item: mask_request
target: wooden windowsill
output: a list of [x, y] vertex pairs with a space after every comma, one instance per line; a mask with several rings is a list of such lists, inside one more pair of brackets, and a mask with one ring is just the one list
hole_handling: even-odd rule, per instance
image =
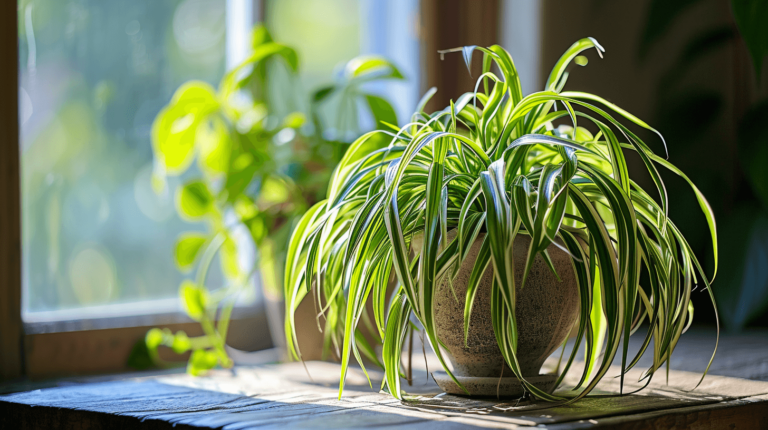
[[[372, 371], [372, 389], [359, 369], [350, 370], [342, 399], [338, 400], [339, 365], [334, 363], [307, 362], [309, 377], [301, 363], [242, 366], [229, 370], [218, 370], [205, 377], [195, 378], [181, 373], [127, 376], [113, 380], [99, 380], [76, 384], [71, 382], [52, 388], [23, 392], [0, 397], [0, 428], [145, 428], [149, 429], [194, 428], [312, 427], [325, 428], [419, 428], [430, 425], [451, 428], [515, 428], [538, 427], [565, 429], [591, 427], [632, 428], [727, 428], [733, 424], [738, 428], [765, 428], [768, 415], [768, 331], [757, 331], [737, 336], [725, 336], [721, 342], [722, 350], [711, 373], [696, 390], [691, 391], [700, 377], [699, 366], [714, 335], [709, 331], [698, 331], [683, 336], [666, 385], [663, 375], [658, 375], [648, 389], [638, 394], [615, 397], [590, 397], [573, 406], [541, 409], [542, 405], [524, 401], [517, 405], [515, 400], [479, 400], [439, 394], [439, 390], [423, 368], [414, 370], [414, 386], [403, 385], [403, 389], [416, 396], [411, 401], [401, 402], [378, 391], [381, 373]], [[618, 380], [609, 376], [618, 370], [614, 367], [597, 389], [610, 393], [618, 391]], [[630, 371], [624, 391], [631, 391], [642, 369]], [[752, 380], [732, 377], [747, 374]], [[569, 375], [565, 385], [574, 383]]]
[[[173, 331], [183, 330], [190, 336], [202, 335], [201, 325], [180, 312], [172, 312], [140, 316], [61, 321], [25, 323], [24, 348], [26, 375], [33, 380], [64, 376], [105, 374], [132, 371], [127, 365], [128, 357], [136, 342], [144, 338], [148, 330], [154, 327], [168, 328]], [[263, 350], [272, 346], [264, 307], [235, 309], [226, 342], [233, 348], [250, 351]], [[186, 356], [177, 356], [170, 354], [164, 359], [186, 360]]]

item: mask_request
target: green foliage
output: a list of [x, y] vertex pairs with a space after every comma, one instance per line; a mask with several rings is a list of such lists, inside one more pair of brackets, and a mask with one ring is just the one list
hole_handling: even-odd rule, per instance
[[146, 341], [140, 341], [135, 343], [130, 352], [127, 362], [127, 366], [136, 370], [145, 370], [153, 367], [155, 363], [152, 358], [148, 347]]
[[[278, 72], [295, 85], [300, 61], [293, 48], [274, 42], [265, 27], [256, 27], [252, 36], [253, 54], [225, 75], [217, 89], [205, 83], [194, 81], [184, 84], [177, 90], [169, 104], [160, 111], [153, 125], [152, 140], [155, 157], [153, 184], [157, 192], [164, 192], [167, 176], [193, 173], [194, 177], [176, 190], [176, 210], [185, 221], [206, 223], [207, 232], [188, 232], [179, 236], [174, 253], [178, 269], [188, 273], [195, 267], [195, 280], [184, 280], [179, 289], [180, 299], [188, 316], [201, 324], [205, 335], [191, 338], [182, 332], [154, 329], [148, 333], [144, 343], [154, 363], [168, 365], [158, 357], [158, 348], [165, 345], [177, 353], [192, 351], [186, 370], [197, 376], [218, 365], [227, 367], [232, 364], [224, 348], [230, 316], [237, 297], [257, 269], [261, 269], [262, 285], [270, 292], [280, 292], [282, 267], [289, 230], [308, 206], [319, 200], [333, 168], [348, 145], [343, 141], [326, 139], [328, 129], [334, 127], [324, 121], [320, 111], [327, 109], [325, 99], [336, 97], [342, 106], [367, 106], [374, 119], [397, 124], [395, 112], [387, 100], [365, 92], [363, 84], [382, 79], [404, 79], [397, 68], [381, 57], [361, 57], [351, 60], [336, 84], [313, 93], [293, 104], [306, 105], [308, 109], [280, 115], [271, 108], [271, 77]], [[238, 262], [238, 238], [234, 231], [244, 226], [259, 251], [259, 261], [247, 274]], [[207, 274], [217, 254], [226, 284], [214, 289], [208, 285]], [[339, 114], [353, 133], [358, 127], [355, 119]], [[276, 96], [286, 99], [296, 96], [294, 90]]]
[[160, 163], [168, 173], [181, 173], [188, 168], [194, 156], [195, 141], [197, 129], [218, 106], [213, 88], [206, 83], [193, 81], [185, 84], [177, 90], [170, 104], [161, 111], [153, 125], [152, 138], [156, 157], [160, 158]]
[[185, 271], [189, 270], [193, 265], [201, 249], [208, 239], [206, 235], [195, 233], [187, 233], [179, 237], [175, 247], [175, 260], [180, 270]]
[[759, 79], [761, 72], [764, 59], [768, 53], [768, 28], [765, 24], [765, 20], [768, 15], [768, 2], [761, 0], [732, 0], [731, 3], [733, 14], [743, 39], [745, 40], [751, 56], [756, 75]]
[[207, 304], [210, 301], [206, 290], [202, 287], [188, 280], [185, 280], [180, 287], [180, 294], [185, 311], [189, 317], [196, 321], [202, 320], [206, 312]]
[[218, 358], [216, 354], [210, 351], [203, 349], [193, 350], [187, 366], [187, 372], [194, 376], [198, 376], [203, 374], [214, 367], [218, 364]]
[[195, 180], [187, 183], [177, 191], [177, 206], [180, 216], [187, 220], [198, 220], [206, 215], [212, 210], [214, 199], [206, 184], [200, 180]]
[[[430, 114], [423, 111], [424, 100], [408, 125], [399, 130], [370, 132], [353, 143], [333, 173], [327, 197], [307, 211], [293, 232], [286, 262], [285, 281], [287, 342], [294, 357], [302, 357], [296, 339], [294, 310], [309, 294], [326, 316], [326, 334], [342, 356], [340, 397], [351, 354], [363, 366], [357, 329], [368, 300], [372, 300], [375, 325], [383, 339], [384, 383], [393, 397], [402, 398], [399, 378], [402, 347], [413, 316], [423, 328], [426, 339], [449, 375], [435, 326], [435, 292], [443, 279], [452, 280], [481, 231], [486, 232], [469, 284], [464, 315], [465, 329], [469, 326], [476, 289], [486, 267], [493, 267], [491, 317], [499, 348], [507, 364], [533, 395], [547, 401], [573, 402], [587, 395], [605, 375], [617, 354], [621, 355], [622, 378], [649, 348], [654, 360], [644, 376], [646, 384], [669, 359], [681, 334], [689, 327], [693, 314], [690, 294], [698, 284], [712, 296], [709, 280], [680, 230], [667, 215], [668, 200], [659, 167], [683, 178], [690, 185], [708, 224], [717, 268], [717, 239], [715, 221], [707, 201], [685, 174], [656, 153], [623, 122], [654, 133], [659, 133], [637, 117], [595, 95], [563, 90], [571, 63], [586, 64], [580, 54], [593, 48], [602, 55], [603, 48], [592, 38], [578, 40], [555, 65], [543, 91], [524, 96], [512, 58], [501, 46], [461, 48], [468, 63], [474, 50], [482, 52], [484, 69], [474, 92], [465, 94], [445, 109]], [[574, 328], [576, 339], [560, 378], [568, 371], [582, 342], [587, 353], [582, 379], [573, 393], [552, 395], [526, 382], [517, 362], [513, 242], [518, 234], [531, 237], [521, 288], [537, 255], [548, 261], [547, 247], [554, 244], [570, 253], [581, 296], [580, 317]], [[637, 153], [657, 188], [650, 194], [631, 180], [624, 152]], [[628, 352], [629, 337], [647, 318], [648, 324], [642, 347], [633, 358]], [[387, 288], [394, 273], [398, 283], [390, 298]], [[372, 144], [386, 138], [384, 147]], [[495, 64], [501, 75], [490, 71]]]
[[[755, 73], [759, 80], [763, 62], [768, 52], [768, 28], [764, 24], [765, 17], [768, 16], [768, 2], [761, 0], [730, 0], [732, 13], [740, 34], [750, 53]], [[659, 42], [679, 17], [696, 5], [700, 4], [703, 0], [653, 0], [650, 5], [643, 32], [641, 36], [638, 53], [641, 59], [645, 58], [653, 46]], [[718, 48], [722, 42], [731, 40], [735, 33], [729, 28], [723, 27], [708, 30], [701, 34], [686, 47], [681, 58], [681, 63], [690, 63], [697, 56]]]
[[743, 119], [739, 129], [739, 139], [738, 139], [741, 164], [746, 172], [746, 176], [763, 208], [768, 209], [768, 172], [765, 168], [768, 163], [768, 129], [766, 129], [766, 119], [768, 119], [768, 100], [764, 100], [752, 106]]
[[[690, 75], [713, 55], [734, 44], [745, 44], [750, 54], [758, 83], [768, 44], [765, 27], [762, 23], [768, 3], [761, 0], [730, 0], [735, 25], [728, 23], [708, 26], [690, 35], [672, 63], [661, 77], [656, 92], [656, 125], [685, 157], [678, 157], [681, 167], [689, 171], [714, 203], [713, 210], [722, 222], [725, 240], [720, 244], [723, 258], [719, 286], [715, 292], [724, 326], [731, 331], [739, 331], [752, 322], [759, 324], [760, 310], [768, 307], [768, 277], [759, 267], [763, 258], [761, 252], [768, 244], [768, 237], [763, 233], [768, 205], [768, 177], [762, 167], [768, 160], [768, 153], [765, 149], [768, 138], [763, 126], [768, 120], [768, 111], [765, 100], [756, 101], [743, 113], [729, 109], [730, 87], [715, 89]], [[650, 7], [639, 49], [640, 56], [651, 62], [659, 59], [648, 53], [654, 45], [672, 47], [670, 34], [663, 31], [695, 15], [695, 9], [703, 0], [673, 2], [662, 0], [653, 0]], [[688, 198], [685, 184], [670, 182], [668, 189], [671, 198], [678, 201], [675, 210], [678, 217], [688, 220], [682, 228], [691, 239], [691, 246], [698, 251], [709, 245], [702, 240], [708, 227], [694, 217], [699, 208], [698, 201]], [[738, 154], [738, 160], [711, 156], [711, 152], [734, 146], [734, 136], [723, 132], [723, 122], [736, 121]], [[711, 321], [715, 315], [704, 316]]]
[[[738, 208], [731, 216], [732, 221], [726, 224], [721, 230], [723, 239], [722, 248], [730, 252], [723, 254], [723, 263], [719, 281], [720, 287], [715, 290], [719, 309], [726, 329], [735, 332], [746, 326], [750, 320], [757, 320], [768, 311], [768, 267], [765, 263], [768, 256], [768, 216], [758, 207], [746, 205]], [[728, 280], [727, 289], [723, 288], [724, 280]]]
[[720, 282], [728, 288], [717, 288], [716, 295], [725, 326], [730, 331], [740, 331], [752, 321], [760, 323], [760, 316], [764, 314], [768, 308], [768, 271], [765, 264], [766, 254], [768, 250], [768, 176], [764, 167], [768, 161], [768, 134], [764, 125], [768, 120], [768, 101], [764, 100], [752, 105], [745, 114], [739, 126], [738, 137], [739, 161], [744, 180], [752, 192], [752, 201], [741, 203], [732, 211], [723, 229], [723, 270]]

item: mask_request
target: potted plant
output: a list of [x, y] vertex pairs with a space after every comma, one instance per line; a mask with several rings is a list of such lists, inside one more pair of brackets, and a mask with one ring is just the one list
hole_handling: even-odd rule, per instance
[[[176, 244], [174, 257], [180, 271], [188, 273], [195, 269], [194, 278], [183, 281], [178, 292], [189, 317], [201, 323], [205, 335], [191, 338], [183, 331], [152, 329], [141, 344], [154, 363], [163, 364], [156, 349], [163, 344], [178, 353], [192, 352], [188, 365], [189, 373], [200, 374], [217, 365], [228, 367], [233, 364], [225, 349], [229, 321], [237, 297], [255, 276], [260, 277], [272, 339], [279, 346], [284, 338], [283, 326], [282, 272], [290, 230], [303, 212], [322, 197], [332, 170], [351, 143], [347, 136], [360, 136], [358, 105], [364, 106], [380, 128], [384, 122], [397, 124], [396, 112], [386, 99], [367, 92], [364, 84], [385, 79], [405, 79], [398, 69], [386, 59], [375, 56], [359, 56], [345, 64], [335, 82], [309, 93], [299, 91], [299, 59], [295, 49], [274, 41], [264, 25], [253, 30], [251, 55], [224, 75], [217, 90], [205, 82], [191, 81], [181, 86], [168, 104], [158, 114], [153, 125], [152, 140], [155, 159], [152, 184], [158, 192], [165, 192], [167, 177], [185, 175], [185, 182], [175, 190], [178, 214], [186, 221], [206, 224], [207, 232], [191, 231], [181, 235]], [[208, 277], [209, 269], [218, 255], [225, 285], [211, 286]], [[273, 102], [276, 97], [291, 108], [288, 112], [280, 112]], [[315, 358], [320, 358], [323, 340], [317, 343]], [[314, 328], [314, 310], [309, 310], [308, 323]], [[337, 124], [327, 119], [332, 110]], [[137, 354], [132, 355], [131, 363], [139, 362]], [[285, 85], [276, 84], [278, 74]], [[247, 260], [251, 267], [243, 267], [242, 260]]]
[[[591, 37], [572, 44], [555, 65], [542, 91], [524, 97], [511, 55], [499, 46], [460, 48], [468, 65], [475, 50], [483, 53], [483, 71], [473, 93], [464, 94], [440, 112], [422, 112], [430, 91], [406, 127], [368, 133], [354, 142], [332, 174], [327, 199], [309, 209], [293, 232], [285, 266], [286, 336], [295, 358], [302, 355], [295, 342], [293, 311], [309, 294], [330, 322], [331, 336], [342, 360], [339, 397], [352, 353], [364, 369], [362, 355], [376, 351], [357, 333], [359, 322], [368, 320], [365, 303], [373, 302], [371, 319], [382, 339], [381, 360], [386, 375], [382, 385], [394, 396], [401, 399], [401, 355], [406, 334], [420, 327], [446, 373], [435, 380], [448, 392], [473, 395], [530, 393], [542, 400], [572, 402], [587, 395], [604, 376], [617, 354], [621, 356], [621, 378], [650, 347], [654, 364], [644, 373], [647, 382], [669, 358], [682, 332], [690, 325], [693, 314], [690, 293], [699, 284], [710, 293], [710, 281], [677, 226], [668, 216], [668, 203], [658, 167], [670, 170], [689, 182], [709, 225], [717, 269], [717, 242], [714, 217], [704, 197], [686, 175], [656, 153], [623, 122], [659, 134], [645, 122], [596, 95], [564, 90], [570, 64], [587, 65], [581, 52], [594, 47], [601, 56], [604, 49]], [[573, 362], [582, 341], [587, 347], [581, 382], [570, 395], [552, 394]], [[538, 375], [543, 360], [572, 333], [576, 340], [559, 375]], [[650, 194], [630, 178], [624, 152], [637, 153], [656, 188]], [[634, 357], [628, 354], [629, 336], [647, 320], [643, 345]], [[388, 145], [371, 145], [372, 137], [388, 135]], [[389, 279], [397, 279], [394, 291], [388, 296]], [[501, 75], [490, 71], [494, 63]]]

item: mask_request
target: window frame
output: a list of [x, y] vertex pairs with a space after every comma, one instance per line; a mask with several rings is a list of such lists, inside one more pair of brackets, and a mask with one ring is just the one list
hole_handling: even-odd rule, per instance
[[0, 2], [0, 57], [6, 60], [6, 66], [0, 69], [0, 143], [0, 195], [0, 235], [0, 379], [15, 379], [22, 375], [22, 358], [21, 349], [22, 335], [21, 312], [21, 217], [18, 96], [18, 48], [17, 9], [15, 1], [11, 2]]
[[421, 0], [420, 5], [422, 40], [422, 93], [432, 87], [437, 87], [438, 91], [427, 104], [426, 111], [434, 111], [448, 105], [450, 99], [455, 99], [464, 93], [474, 89], [476, 77], [482, 73], [482, 62], [479, 53], [473, 57], [471, 76], [467, 71], [462, 55], [456, 53], [443, 56], [437, 54], [437, 50], [442, 50], [471, 45], [482, 46], [490, 46], [500, 42], [499, 20], [503, 17], [501, 6], [504, 0]]
[[[48, 378], [67, 375], [77, 375], [115, 373], [132, 370], [126, 366], [127, 359], [136, 342], [143, 338], [151, 327], [167, 328], [173, 331], [183, 330], [191, 336], [203, 335], [200, 324], [179, 313], [153, 315], [151, 319], [145, 320], [140, 317], [125, 317], [84, 320], [96, 326], [86, 329], [84, 324], [75, 325], [73, 330], [67, 330], [68, 320], [55, 323], [51, 332], [30, 332], [27, 323], [24, 327], [24, 354], [25, 376], [33, 379]], [[253, 332], [252, 327], [267, 326], [267, 318], [263, 307], [257, 313], [248, 312], [234, 313], [230, 325], [231, 329], [227, 341], [228, 345], [235, 348], [246, 346], [250, 349], [259, 350], [267, 349], [273, 347], [271, 337], [267, 335], [252, 338], [248, 335]], [[182, 355], [176, 355], [169, 351], [161, 351], [161, 358], [171, 361], [185, 362], [189, 353]], [[111, 328], [99, 328], [98, 324], [108, 324]], [[117, 326], [122, 321], [124, 326]], [[33, 325], [33, 329], [41, 329]]]

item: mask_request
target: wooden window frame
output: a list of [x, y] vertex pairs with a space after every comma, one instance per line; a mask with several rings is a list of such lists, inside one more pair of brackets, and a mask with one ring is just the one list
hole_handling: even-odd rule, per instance
[[[148, 329], [155, 327], [183, 330], [192, 336], [203, 334], [200, 326], [180, 311], [164, 311], [133, 316], [70, 319], [42, 322], [24, 322], [22, 317], [21, 186], [21, 166], [19, 138], [18, 88], [19, 83], [18, 32], [18, 6], [16, 1], [0, 2], [0, 58], [7, 60], [0, 72], [0, 346], [0, 380], [12, 380], [24, 377], [35, 379], [73, 375], [112, 373], [131, 370], [127, 365], [127, 359], [134, 345], [145, 336]], [[254, 350], [266, 349], [272, 346], [272, 340], [265, 329], [258, 338], [251, 335], [253, 327], [267, 327], [267, 318], [264, 303], [257, 306], [236, 308], [233, 314], [227, 343], [233, 347]], [[264, 17], [264, 1], [254, 0], [254, 17]], [[175, 357], [182, 362], [187, 357]]]
[[501, 15], [500, 0], [421, 0], [420, 8], [421, 16], [422, 52], [422, 93], [435, 86], [438, 90], [427, 106], [427, 111], [431, 112], [448, 105], [451, 99], [455, 100], [463, 93], [474, 90], [475, 81], [482, 71], [482, 57], [479, 53], [473, 56], [471, 77], [468, 72], [461, 53], [446, 54], [441, 58], [437, 51], [471, 45], [488, 46], [498, 43], [500, 38], [498, 21]]
[[22, 376], [22, 367], [21, 282], [21, 218], [19, 147], [18, 92], [17, 5], [16, 1], [0, 1], [0, 58], [5, 59], [5, 66], [0, 69], [0, 313], [0, 379], [13, 379]]
[[[173, 331], [183, 330], [191, 336], [203, 335], [201, 325], [179, 312], [138, 316], [61, 321], [50, 323], [23, 323], [23, 352], [25, 376], [34, 379], [71, 375], [114, 373], [131, 370], [127, 365], [127, 359], [136, 342], [142, 339], [151, 327], [167, 328]], [[233, 315], [227, 340], [228, 345], [239, 349], [260, 350], [272, 347], [272, 339], [268, 334], [252, 337], [253, 327], [267, 327], [267, 319], [264, 307], [236, 309]], [[189, 354], [179, 356], [167, 351], [162, 356], [165, 360], [185, 362]]]

